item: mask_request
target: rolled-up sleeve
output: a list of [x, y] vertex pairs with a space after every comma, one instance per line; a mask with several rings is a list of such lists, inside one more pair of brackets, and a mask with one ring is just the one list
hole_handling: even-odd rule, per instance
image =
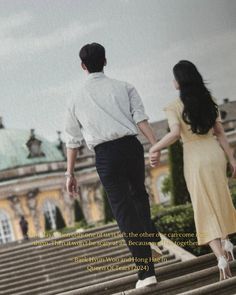
[[81, 146], [83, 141], [83, 136], [81, 131], [81, 127], [79, 122], [75, 114], [75, 107], [73, 101], [71, 101], [67, 106], [67, 108], [65, 116], [65, 128], [64, 128], [66, 140], [66, 147], [69, 148], [76, 148]]
[[146, 120], [150, 119], [149, 118], [145, 112], [144, 106], [142, 102], [141, 98], [134, 86], [131, 86], [133, 85], [127, 83], [128, 93], [130, 101], [130, 109], [133, 119], [134, 120], [136, 124], [142, 121]]

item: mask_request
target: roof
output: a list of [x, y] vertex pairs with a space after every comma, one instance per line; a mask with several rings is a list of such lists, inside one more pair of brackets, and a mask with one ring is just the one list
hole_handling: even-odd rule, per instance
[[8, 129], [2, 128], [0, 131], [0, 170], [4, 170], [12, 168], [21, 167], [27, 165], [42, 163], [59, 161], [63, 161], [64, 159], [62, 152], [57, 148], [56, 144], [49, 141], [37, 135], [36, 134], [36, 138], [42, 141], [41, 145], [42, 151], [45, 155], [45, 156], [29, 158], [28, 159], [29, 151], [26, 144], [30, 137], [30, 130], [12, 129]]
[[[42, 141], [41, 148], [42, 146], [42, 152], [46, 155], [41, 157], [28, 158], [29, 152], [26, 144], [30, 137], [30, 130], [0, 128], [0, 171], [3, 170], [20, 167], [28, 165], [51, 162], [64, 161], [65, 159], [62, 153], [58, 148], [56, 142], [51, 142], [37, 135], [36, 136], [37, 139]], [[233, 120], [236, 120], [236, 101], [228, 101], [218, 106], [220, 110], [226, 112], [226, 115], [222, 123]], [[151, 125], [156, 135], [159, 141], [168, 131], [168, 124], [166, 119], [151, 123]], [[140, 133], [139, 139], [145, 147], [146, 151], [149, 146], [147, 139]], [[85, 149], [82, 155], [91, 155], [91, 151], [89, 151], [85, 144]]]

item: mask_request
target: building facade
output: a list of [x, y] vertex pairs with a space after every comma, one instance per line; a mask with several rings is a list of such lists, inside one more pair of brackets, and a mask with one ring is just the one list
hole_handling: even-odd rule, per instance
[[[64, 221], [66, 226], [70, 227], [74, 226], [75, 221], [74, 200], [66, 194], [64, 173], [66, 169], [66, 161], [65, 144], [62, 142], [59, 131], [57, 142], [51, 142], [35, 134], [34, 130], [9, 129], [3, 125], [2, 119], [0, 122], [0, 244], [22, 239], [23, 237], [19, 223], [22, 214], [28, 222], [29, 228], [29, 237], [42, 237], [45, 235], [46, 223], [47, 221], [52, 231], [57, 229], [56, 217], [59, 212]], [[104, 216], [103, 211], [103, 205], [102, 188], [95, 168], [94, 155], [85, 145], [79, 148], [78, 157], [75, 169], [80, 186], [80, 192], [77, 199], [83, 212], [85, 218], [88, 224], [96, 224], [103, 221]], [[161, 159], [161, 164], [156, 168], [151, 168], [148, 163], [147, 153], [150, 146], [142, 135], [138, 137], [144, 146], [146, 153], [146, 184], [150, 197], [150, 204], [168, 203], [170, 196], [163, 193], [162, 188], [163, 181], [169, 172], [168, 165], [168, 155], [167, 151], [163, 151]], [[220, 107], [224, 127], [230, 144], [235, 147], [236, 143], [236, 101], [230, 101], [226, 99]], [[151, 124], [159, 140], [168, 130], [168, 125], [166, 120], [156, 122]]]

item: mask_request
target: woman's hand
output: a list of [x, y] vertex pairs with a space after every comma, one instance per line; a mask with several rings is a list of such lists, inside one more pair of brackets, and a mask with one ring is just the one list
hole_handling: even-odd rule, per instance
[[174, 124], [172, 124], [170, 128], [170, 132], [168, 133], [161, 139], [152, 146], [149, 151], [149, 158], [151, 167], [155, 167], [159, 164], [161, 152], [160, 151], [165, 148], [166, 148], [175, 142], [180, 138], [180, 124], [178, 123]]
[[71, 177], [67, 177], [66, 182], [66, 189], [68, 194], [72, 197], [74, 197], [77, 193], [78, 192], [77, 187], [77, 181], [75, 177], [73, 176]]
[[233, 157], [232, 161], [231, 159], [230, 162], [232, 172], [232, 176], [230, 177], [235, 178], [236, 178], [236, 161]]
[[156, 152], [152, 150], [154, 149], [150, 148], [149, 153], [149, 160], [151, 167], [155, 167], [158, 166], [158, 165], [160, 161], [161, 152], [160, 151], [156, 151]]

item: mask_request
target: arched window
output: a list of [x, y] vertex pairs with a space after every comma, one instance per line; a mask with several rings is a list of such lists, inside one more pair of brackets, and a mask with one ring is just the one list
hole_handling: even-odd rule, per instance
[[159, 176], [157, 180], [157, 186], [159, 197], [160, 203], [169, 203], [171, 198], [170, 193], [167, 193], [163, 192], [163, 188], [164, 182], [169, 176], [168, 174], [163, 174]]
[[11, 222], [7, 214], [2, 210], [0, 210], [0, 244], [6, 243], [9, 242], [14, 241], [14, 236], [11, 224]]
[[55, 230], [57, 228], [56, 225], [56, 206], [52, 201], [46, 200], [43, 206], [43, 210], [46, 220], [46, 222], [48, 222], [51, 229]]

